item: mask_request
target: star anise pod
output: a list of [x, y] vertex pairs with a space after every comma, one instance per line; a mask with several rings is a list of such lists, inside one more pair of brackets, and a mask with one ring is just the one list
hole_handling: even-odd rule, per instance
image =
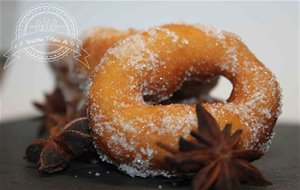
[[63, 94], [60, 89], [57, 86], [53, 92], [49, 94], [45, 94], [45, 102], [43, 103], [33, 102], [33, 104], [38, 110], [42, 112], [43, 116], [43, 122], [40, 127], [38, 132], [38, 136], [41, 136], [45, 134], [49, 130], [53, 127], [55, 127], [61, 122], [65, 121], [66, 119], [65, 114], [66, 116], [66, 102], [64, 98]]
[[54, 113], [59, 113], [63, 114], [66, 112], [65, 101], [62, 93], [60, 89], [58, 88], [57, 88], [50, 94], [45, 94], [46, 102], [43, 104], [35, 102], [34, 101], [34, 106], [41, 111], [45, 113], [49, 113], [47, 112]]
[[76, 92], [72, 95], [72, 100], [66, 100], [60, 88], [56, 87], [54, 91], [52, 93], [48, 94], [45, 95], [45, 101], [44, 103], [40, 103], [36, 102], [33, 103], [36, 108], [42, 112], [43, 116], [43, 120], [38, 132], [38, 137], [41, 137], [54, 128], [61, 125], [60, 123], [71, 121], [77, 118], [86, 116], [86, 109], [83, 105], [78, 105], [83, 98], [82, 93]]
[[245, 149], [240, 147], [242, 130], [237, 130], [231, 135], [231, 130], [232, 126], [228, 123], [221, 131], [216, 121], [199, 103], [196, 107], [196, 111], [198, 122], [198, 131], [192, 131], [190, 136], [194, 137], [194, 141], [188, 141], [182, 138], [179, 139], [179, 150], [175, 150], [163, 143], [160, 142], [157, 144], [172, 154], [165, 159], [172, 164], [176, 168], [180, 171], [186, 173], [197, 173], [193, 181], [193, 189], [198, 190], [206, 190], [213, 187], [216, 189], [229, 190], [234, 190], [239, 189], [239, 184], [242, 183], [250, 185], [261, 186], [270, 185], [271, 183], [265, 179], [259, 171], [250, 162], [258, 159], [263, 156], [263, 152], [253, 149]]
[[84, 118], [79, 118], [72, 121], [63, 126], [59, 126], [50, 131], [50, 137], [47, 139], [38, 139], [33, 141], [32, 144], [27, 147], [25, 155], [25, 159], [29, 162], [37, 164], [39, 166], [39, 170], [49, 173], [52, 173], [64, 170], [68, 166], [69, 161], [79, 156], [84, 152], [89, 150], [92, 146], [92, 138], [90, 134], [87, 122], [87, 117], [82, 117]]

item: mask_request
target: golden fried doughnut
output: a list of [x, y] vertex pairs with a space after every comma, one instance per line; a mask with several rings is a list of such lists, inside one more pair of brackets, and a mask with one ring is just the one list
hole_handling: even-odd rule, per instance
[[179, 137], [190, 138], [190, 131], [195, 129], [197, 125], [195, 110], [195, 105], [178, 104], [162, 105], [150, 105], [144, 102], [143, 96], [152, 96], [159, 100], [164, 100], [171, 96], [173, 92], [179, 88], [184, 81], [195, 78], [201, 79], [221, 75], [229, 79], [233, 85], [233, 89], [228, 100], [220, 103], [204, 103], [203, 106], [214, 116], [221, 128], [227, 123], [232, 123], [234, 130], [243, 129], [243, 147], [265, 150], [272, 136], [272, 130], [278, 117], [280, 108], [280, 94], [279, 85], [272, 73], [255, 57], [241, 40], [236, 35], [206, 26], [198, 25], [171, 24], [155, 28], [148, 31], [131, 36], [117, 43], [114, 47], [108, 51], [95, 70], [91, 78], [88, 94], [88, 115], [89, 123], [94, 139], [94, 144], [104, 160], [108, 160], [118, 165], [119, 169], [133, 176], [166, 175], [170, 174], [168, 166], [164, 159], [167, 153], [156, 145], [157, 141], [161, 141], [177, 149]]

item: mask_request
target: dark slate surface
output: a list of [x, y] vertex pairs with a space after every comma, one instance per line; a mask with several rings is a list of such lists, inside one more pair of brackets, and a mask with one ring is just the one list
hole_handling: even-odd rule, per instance
[[[39, 173], [33, 165], [27, 163], [22, 158], [26, 147], [36, 135], [37, 128], [40, 121], [32, 119], [2, 124], [0, 128], [1, 142], [1, 147], [0, 189], [7, 190], [15, 189], [46, 190], [73, 190], [80, 189], [99, 190], [104, 189], [137, 190], [166, 189], [191, 189], [190, 182], [179, 179], [169, 179], [158, 177], [145, 179], [128, 177], [128, 176], [118, 172], [113, 166], [101, 163], [96, 164], [90, 163], [75, 162], [65, 171], [58, 174], [50, 175]], [[276, 126], [276, 136], [269, 153], [260, 160], [254, 163], [274, 185], [267, 187], [256, 187], [242, 186], [242, 189], [249, 190], [296, 190], [300, 188], [299, 179], [300, 168], [299, 151], [299, 137], [300, 127], [295, 124], [287, 124], [281, 123]], [[100, 175], [96, 175], [97, 171]]]

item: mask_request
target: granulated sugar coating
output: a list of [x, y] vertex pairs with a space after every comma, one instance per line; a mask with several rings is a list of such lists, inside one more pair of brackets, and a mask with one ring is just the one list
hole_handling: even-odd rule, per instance
[[[89, 122], [94, 138], [94, 143], [102, 159], [118, 165], [119, 169], [132, 176], [144, 177], [161, 175], [170, 176], [175, 174], [169, 167], [164, 158], [168, 153], [157, 146], [157, 142], [161, 141], [177, 149], [179, 137], [190, 139], [190, 131], [196, 129], [197, 125], [195, 110], [195, 105], [179, 104], [161, 105], [157, 103], [170, 97], [172, 93], [181, 87], [183, 81], [190, 79], [201, 79], [219, 75], [223, 75], [233, 83], [233, 90], [229, 99], [220, 103], [204, 103], [204, 107], [215, 117], [221, 128], [227, 123], [232, 123], [234, 130], [243, 129], [242, 137], [243, 141], [239, 146], [267, 150], [273, 136], [272, 130], [280, 111], [280, 91], [278, 83], [270, 71], [258, 61], [242, 42], [239, 37], [231, 33], [218, 30], [210, 26], [198, 25], [170, 24], [131, 36], [117, 43], [114, 48], [109, 49], [95, 70], [89, 85], [88, 98], [88, 114]], [[147, 97], [148, 103], [144, 101], [143, 97]]]

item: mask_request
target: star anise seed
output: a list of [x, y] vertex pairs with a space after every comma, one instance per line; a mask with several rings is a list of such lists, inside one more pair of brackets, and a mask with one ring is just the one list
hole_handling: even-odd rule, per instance
[[40, 111], [42, 112], [43, 116], [43, 121], [38, 131], [38, 136], [40, 137], [47, 133], [49, 129], [56, 126], [61, 120], [65, 120], [66, 107], [66, 103], [62, 92], [59, 88], [57, 88], [50, 94], [45, 94], [45, 102], [43, 103], [33, 102], [34, 107], [35, 107]]
[[231, 124], [226, 124], [222, 131], [218, 126], [217, 121], [199, 103], [196, 107], [196, 111], [198, 122], [198, 131], [191, 131], [191, 136], [194, 137], [194, 141], [188, 141], [182, 138], [179, 139], [179, 150], [175, 150], [164, 143], [159, 142], [158, 145], [170, 153], [170, 156], [166, 156], [166, 160], [173, 166], [182, 172], [189, 173], [197, 173], [193, 181], [193, 189], [198, 190], [206, 190], [212, 187], [216, 189], [229, 190], [238, 190], [240, 183], [251, 185], [261, 186], [270, 185], [271, 183], [265, 179], [259, 171], [259, 170], [249, 163], [258, 159], [264, 154], [260, 150], [250, 149], [245, 149], [240, 146], [242, 130], [237, 130], [231, 135]]
[[31, 145], [28, 146], [26, 150], [26, 154], [24, 158], [28, 161], [39, 165], [39, 170], [49, 173], [52, 173], [64, 170], [68, 166], [69, 161], [81, 155], [85, 151], [90, 150], [92, 145], [92, 138], [90, 135], [86, 117], [82, 117], [84, 118], [79, 118], [72, 121], [63, 126], [59, 126], [55, 128], [57, 130], [52, 130], [50, 137], [48, 139], [44, 139], [34, 140]]

